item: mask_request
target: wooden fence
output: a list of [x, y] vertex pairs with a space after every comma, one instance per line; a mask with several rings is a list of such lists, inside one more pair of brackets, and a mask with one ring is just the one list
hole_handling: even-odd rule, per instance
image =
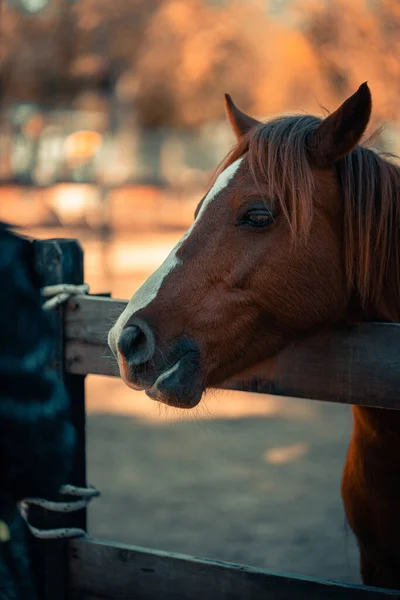
[[[400, 599], [400, 592], [343, 584], [271, 572], [246, 566], [118, 544], [111, 544], [86, 537], [69, 541], [38, 541], [36, 551], [41, 557], [38, 578], [43, 600], [154, 600], [158, 599], [187, 600], [266, 600], [306, 599], [311, 600], [369, 600], [389, 597]], [[400, 324], [365, 323], [356, 326], [322, 334], [289, 348], [275, 360], [259, 367], [248, 380], [229, 382], [227, 388], [354, 404], [367, 405], [399, 410], [400, 368]], [[78, 432], [78, 449], [70, 483], [80, 486], [86, 485], [85, 428], [85, 402], [84, 379], [87, 374], [118, 376], [106, 345], [107, 330], [127, 303], [109, 298], [89, 295], [74, 297], [56, 312], [58, 339], [54, 363], [71, 396], [73, 420]], [[37, 266], [42, 275], [43, 285], [63, 283], [83, 284], [83, 253], [76, 240], [35, 241]], [[36, 509], [35, 524], [50, 528], [65, 525], [86, 528], [86, 515], [84, 509], [67, 517]]]

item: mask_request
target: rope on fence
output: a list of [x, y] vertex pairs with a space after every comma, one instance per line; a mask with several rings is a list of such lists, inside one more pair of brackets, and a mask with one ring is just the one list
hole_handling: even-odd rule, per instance
[[[19, 504], [19, 509], [20, 513], [31, 533], [35, 537], [42, 539], [57, 539], [79, 537], [86, 535], [85, 529], [75, 528], [40, 529], [33, 526], [29, 523], [29, 505], [36, 505], [52, 512], [70, 513], [86, 508], [92, 499], [99, 496], [100, 492], [92, 486], [86, 487], [79, 487], [68, 484], [61, 486], [60, 493], [66, 496], [70, 496], [77, 499], [61, 502], [51, 501], [40, 498], [25, 498]], [[90, 289], [88, 284], [75, 285], [69, 284], [59, 284], [41, 288], [42, 297], [48, 298], [41, 307], [45, 310], [53, 310], [65, 302], [73, 296], [77, 295], [88, 294]]]
[[45, 310], [53, 310], [68, 300], [71, 296], [77, 295], [88, 294], [90, 289], [88, 284], [75, 285], [71, 284], [60, 284], [56, 285], [46, 286], [41, 289], [41, 293], [43, 297], [50, 298], [43, 303], [42, 308]]
[[42, 539], [56, 539], [80, 537], [87, 534], [82, 528], [74, 528], [40, 529], [33, 526], [29, 523], [29, 505], [36, 505], [52, 512], [71, 513], [87, 507], [92, 499], [99, 496], [100, 492], [92, 486], [84, 488], [73, 486], [69, 484], [61, 486], [60, 493], [64, 495], [81, 498], [67, 502], [61, 502], [51, 501], [39, 498], [26, 498], [18, 504], [21, 515], [33, 536]]

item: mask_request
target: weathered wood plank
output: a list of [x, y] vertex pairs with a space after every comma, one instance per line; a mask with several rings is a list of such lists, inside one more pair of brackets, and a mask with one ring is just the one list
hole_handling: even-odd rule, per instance
[[[338, 402], [400, 409], [400, 324], [364, 323], [356, 326], [343, 328], [311, 337], [286, 349], [275, 359], [259, 365], [238, 379], [227, 382], [225, 388]], [[119, 374], [106, 342], [108, 329], [125, 306], [126, 302], [88, 296], [76, 298], [69, 303], [66, 319], [66, 353], [67, 369], [72, 373], [81, 374], [90, 373], [114, 376]]]
[[311, 337], [283, 351], [273, 360], [260, 365], [245, 377], [242, 382], [232, 381], [225, 387], [262, 393], [305, 398], [358, 405], [395, 409], [400, 409], [400, 324], [364, 323], [356, 326], [339, 329]]
[[107, 335], [109, 330], [127, 305], [127, 301], [114, 299], [102, 296], [89, 296], [77, 296], [73, 298], [68, 302], [67, 311], [67, 317], [65, 323], [65, 335], [66, 339], [74, 340], [105, 347], [107, 346]]
[[341, 584], [296, 576], [273, 573], [252, 567], [136, 547], [117, 544], [108, 544], [88, 538], [69, 542], [70, 590], [70, 600], [87, 600], [94, 598], [105, 600], [158, 600], [163, 599], [186, 600], [293, 600], [376, 600], [390, 598], [400, 598], [399, 592]]
[[79, 374], [97, 374], [111, 376], [119, 376], [117, 364], [107, 344], [107, 333], [128, 302], [121, 300], [116, 300], [101, 296], [80, 296], [70, 300], [67, 306], [67, 317], [65, 321], [65, 337], [67, 341], [65, 351], [65, 360], [66, 368], [70, 373]]
[[68, 372], [76, 374], [95, 374], [115, 377], [119, 377], [119, 371], [116, 361], [108, 347], [73, 340], [69, 340], [66, 345], [65, 359]]

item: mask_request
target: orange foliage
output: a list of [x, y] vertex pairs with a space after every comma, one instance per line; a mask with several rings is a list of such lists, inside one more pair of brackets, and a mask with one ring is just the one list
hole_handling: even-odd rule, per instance
[[302, 3], [303, 13], [307, 15], [303, 20], [305, 35], [310, 42], [319, 65], [320, 76], [328, 85], [328, 94], [333, 104], [356, 89], [360, 83], [367, 80], [373, 93], [374, 103], [374, 116], [377, 121], [388, 120], [397, 120], [400, 85], [400, 3], [396, 0], [380, 0], [373, 2], [366, 0], [333, 0], [325, 3]]
[[[88, 99], [94, 93], [108, 101], [114, 90], [119, 101], [142, 125], [192, 127], [222, 116], [222, 94], [228, 90], [240, 105], [261, 115], [290, 110], [318, 110], [318, 103], [331, 108], [365, 80], [369, 81], [375, 99], [376, 115], [379, 119], [396, 120], [400, 77], [400, 3], [395, 0], [344, 0], [287, 2], [285, 17], [278, 20], [272, 17], [264, 0], [234, 0], [222, 2], [202, 0], [81, 0], [73, 4], [63, 0], [36, 16], [27, 16], [2, 4], [0, 24], [0, 99], [33, 100], [43, 104], [70, 104], [90, 106]], [[295, 14], [297, 27], [292, 24]]]

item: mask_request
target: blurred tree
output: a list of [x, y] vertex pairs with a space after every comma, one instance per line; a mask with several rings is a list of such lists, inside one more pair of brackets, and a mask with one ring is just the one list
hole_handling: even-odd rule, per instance
[[150, 126], [196, 126], [210, 119], [221, 116], [223, 109], [222, 96], [224, 91], [230, 91], [245, 107], [253, 102], [259, 67], [258, 54], [251, 39], [254, 24], [259, 17], [266, 23], [266, 15], [260, 11], [255, 3], [234, 2], [218, 5], [200, 0], [166, 0], [151, 17], [135, 66], [138, 84], [136, 104], [140, 121]]
[[327, 2], [301, 2], [302, 16], [302, 29], [313, 48], [315, 58], [318, 62], [321, 78], [326, 82], [331, 106], [355, 90], [363, 81], [367, 80], [372, 90], [374, 101], [374, 109], [373, 116], [375, 124], [384, 121], [396, 121], [398, 117], [398, 108], [400, 97], [400, 3], [396, 0], [331, 0]]
[[35, 15], [31, 15], [1, 3], [0, 28], [0, 101], [11, 100], [40, 102], [45, 105], [57, 103], [76, 94], [76, 86], [70, 74], [70, 66], [77, 52], [74, 42], [75, 36], [75, 23], [69, 5], [61, 1], [58, 3], [52, 3], [51, 7]]
[[[330, 109], [367, 78], [373, 90], [378, 121], [395, 119], [400, 85], [400, 3], [396, 0], [315, 0], [287, 1], [276, 11], [276, 0], [115, 0], [80, 0], [76, 2], [53, 0], [50, 6], [33, 16], [1, 3], [0, 34], [0, 100], [37, 102], [42, 105], [94, 108], [108, 113], [111, 122], [123, 113], [125, 123], [135, 118], [138, 125], [149, 127], [175, 127], [194, 128], [223, 114], [222, 93], [228, 90], [240, 106], [261, 115], [296, 109], [315, 111], [319, 101]], [[279, 12], [279, 19], [270, 15]]]
[[208, 0], [163, 0], [150, 18], [137, 56], [132, 57], [131, 72], [135, 72], [135, 105], [139, 122], [148, 126], [169, 126], [194, 127], [223, 115], [222, 93], [229, 91], [242, 108], [262, 114], [315, 105], [315, 94], [319, 91], [318, 66], [311, 45], [301, 32], [269, 16], [269, 3], [265, 0], [232, 0], [228, 2], [212, 2]]
[[222, 93], [228, 90], [243, 108], [266, 112], [293, 106], [293, 98], [298, 104], [308, 96], [314, 71], [309, 68], [306, 79], [303, 66], [314, 59], [300, 33], [271, 20], [264, 0], [238, 0], [219, 2], [207, 0], [112, 0], [81, 0], [72, 4], [59, 0], [51, 2], [51, 7], [33, 16], [2, 4], [0, 26], [0, 100], [34, 101], [43, 104], [104, 108], [100, 98], [109, 98], [115, 94], [121, 106], [127, 107], [141, 125], [151, 127], [173, 126], [191, 128], [223, 114]]

